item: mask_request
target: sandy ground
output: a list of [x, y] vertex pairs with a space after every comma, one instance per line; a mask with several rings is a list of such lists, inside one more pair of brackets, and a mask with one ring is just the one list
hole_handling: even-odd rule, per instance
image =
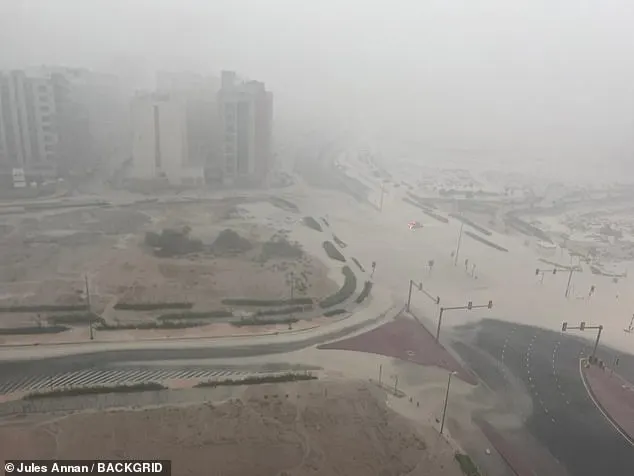
[[[221, 300], [225, 298], [255, 298], [266, 299], [289, 298], [291, 291], [290, 280], [294, 278], [293, 296], [308, 296], [321, 299], [335, 291], [342, 281], [341, 267], [328, 258], [321, 245], [330, 235], [312, 231], [300, 222], [303, 215], [262, 202], [235, 199], [168, 205], [144, 204], [127, 207], [68, 211], [62, 210], [35, 213], [25, 217], [8, 215], [0, 250], [0, 296], [3, 305], [16, 304], [79, 304], [85, 302], [84, 276], [88, 276], [92, 307], [109, 321], [126, 322], [144, 320], [152, 316], [136, 312], [114, 312], [111, 307], [118, 301], [131, 302], [188, 301], [194, 303], [194, 310], [212, 310], [222, 307]], [[252, 243], [252, 250], [236, 255], [200, 253], [178, 258], [157, 258], [143, 243], [145, 232], [191, 226], [191, 235], [210, 245], [222, 230], [231, 229]], [[289, 240], [298, 242], [305, 254], [299, 259], [263, 255], [262, 244], [275, 235], [285, 236]], [[29, 326], [38, 321], [38, 316], [33, 314], [1, 314], [0, 326]]]
[[171, 459], [174, 474], [271, 475], [305, 475], [309, 474], [455, 476], [462, 474], [453, 457], [453, 451], [432, 428], [412, 424], [385, 406], [383, 391], [363, 383], [330, 381], [254, 386], [228, 400], [217, 401], [210, 389], [205, 403], [192, 403], [178, 407], [146, 408], [134, 410], [121, 408], [109, 411], [34, 416], [6, 421], [0, 428], [0, 458], [81, 458], [88, 459], [152, 458]]

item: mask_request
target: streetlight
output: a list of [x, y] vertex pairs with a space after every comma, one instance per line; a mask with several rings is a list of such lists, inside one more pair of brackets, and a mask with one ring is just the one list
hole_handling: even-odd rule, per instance
[[453, 371], [449, 373], [447, 385], [446, 389], [446, 393], [444, 403], [442, 417], [441, 421], [440, 434], [442, 435], [443, 433], [445, 421], [446, 413], [448, 402], [449, 393], [452, 376], [456, 374], [458, 372], [454, 371]]
[[89, 318], [89, 324], [90, 340], [94, 340], [93, 323], [93, 315], [91, 310], [90, 293], [87, 275], [85, 275], [85, 285], [86, 297], [87, 311]]
[[462, 221], [461, 223], [457, 245], [455, 255], [454, 266], [457, 266], [458, 258], [461, 244], [461, 240], [463, 232], [464, 223]]

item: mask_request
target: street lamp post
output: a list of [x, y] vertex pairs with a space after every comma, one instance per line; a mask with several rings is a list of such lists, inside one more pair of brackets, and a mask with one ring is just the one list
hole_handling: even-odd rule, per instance
[[464, 223], [461, 223], [458, 239], [455, 255], [454, 266], [457, 266], [458, 258], [461, 244], [461, 240], [463, 232]]
[[488, 304], [480, 305], [473, 305], [472, 301], [469, 301], [467, 305], [465, 306], [445, 307], [441, 307], [439, 311], [438, 321], [437, 328], [436, 337], [436, 341], [438, 341], [441, 328], [443, 312], [451, 310], [469, 310], [481, 308], [486, 308], [491, 309], [493, 305], [493, 301], [491, 299]]
[[443, 433], [445, 422], [446, 413], [448, 402], [449, 393], [452, 376], [456, 374], [456, 373], [457, 372], [453, 371], [449, 373], [449, 375], [446, 389], [446, 393], [443, 408], [442, 416], [441, 421], [440, 434], [442, 435]]
[[93, 318], [91, 309], [90, 292], [89, 288], [87, 275], [85, 275], [85, 289], [86, 295], [87, 311], [89, 318], [89, 326], [90, 340], [94, 340], [93, 323]]

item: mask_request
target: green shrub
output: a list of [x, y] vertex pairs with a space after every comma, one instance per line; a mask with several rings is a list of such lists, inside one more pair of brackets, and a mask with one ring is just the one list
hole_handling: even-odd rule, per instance
[[239, 321], [235, 321], [231, 323], [234, 327], [251, 326], [268, 325], [291, 324], [295, 323], [299, 321], [299, 319], [295, 317], [291, 317], [277, 320], [273, 319], [261, 319], [255, 316], [248, 318], [240, 319]]
[[322, 309], [334, 306], [340, 304], [350, 297], [356, 290], [357, 281], [356, 280], [356, 276], [352, 270], [348, 266], [344, 266], [342, 270], [345, 280], [343, 285], [337, 292], [321, 301], [319, 305]]
[[35, 392], [26, 395], [22, 398], [29, 400], [46, 398], [65, 397], [85, 395], [107, 394], [114, 393], [133, 393], [138, 392], [163, 390], [167, 388], [164, 385], [154, 382], [127, 385], [109, 386], [77, 387], [56, 389], [48, 391]]
[[321, 226], [313, 217], [307, 216], [308, 217], [304, 217], [303, 222], [306, 226], [316, 231], [321, 232], [324, 230]]
[[47, 317], [47, 322], [54, 325], [61, 324], [73, 325], [82, 324], [88, 324], [92, 322], [103, 322], [103, 319], [98, 315], [92, 312], [88, 313], [84, 312], [85, 313], [70, 314], [52, 315]]
[[106, 323], [100, 324], [96, 327], [97, 330], [102, 331], [131, 330], [169, 329], [179, 329], [199, 327], [207, 324], [203, 322], [196, 322], [184, 320], [179, 321], [165, 320], [167, 321], [156, 322], [152, 321], [148, 322], [125, 324], [116, 324], [114, 325]]
[[314, 380], [318, 378], [311, 373], [295, 373], [289, 372], [289, 373], [278, 375], [251, 376], [240, 379], [226, 379], [218, 381], [211, 381], [201, 382], [194, 386], [196, 388], [204, 388], [222, 386], [235, 386], [256, 384], [275, 383], [298, 381]]
[[120, 302], [114, 305], [114, 309], [119, 310], [146, 311], [154, 310], [175, 309], [190, 309], [193, 307], [193, 303], [181, 302], [143, 303], [124, 303]]
[[354, 257], [351, 257], [352, 260], [362, 272], [365, 272], [365, 270], [364, 268], [358, 260]]
[[85, 311], [87, 307], [86, 304], [72, 305], [62, 305], [48, 304], [46, 305], [20, 305], [0, 307], [0, 312], [11, 313], [16, 313], [20, 312], [24, 313], [35, 312], [62, 312]]
[[343, 262], [347, 262], [345, 258], [341, 253], [331, 242], [327, 241], [323, 242], [323, 247], [327, 254], [331, 259], [336, 260]]
[[256, 316], [271, 316], [289, 314], [295, 313], [302, 312], [312, 309], [312, 306], [293, 306], [289, 307], [283, 308], [261, 310], [257, 311]]
[[468, 236], [490, 247], [498, 250], [504, 252], [508, 252], [508, 249], [505, 248], [492, 242], [481, 237], [469, 231], [465, 231], [464, 233]]
[[34, 326], [26, 327], [4, 328], [0, 328], [0, 335], [24, 335], [47, 334], [55, 334], [63, 332], [69, 330], [69, 327], [57, 325], [53, 326]]
[[230, 298], [222, 300], [222, 304], [233, 306], [273, 306], [296, 305], [313, 305], [313, 299], [308, 297], [297, 297], [299, 298], [287, 299], [274, 299], [270, 300], [260, 299], [238, 298]]
[[467, 476], [482, 476], [479, 470], [475, 464], [469, 456], [461, 453], [456, 453], [455, 457], [463, 473]]
[[233, 313], [228, 310], [214, 310], [210, 311], [189, 312], [175, 313], [170, 313], [161, 315], [156, 319], [159, 321], [165, 321], [186, 319], [197, 319], [220, 318], [232, 317]]
[[370, 281], [366, 281], [363, 288], [361, 293], [360, 294], [356, 299], [356, 303], [359, 304], [365, 300], [368, 295], [369, 295], [373, 285], [374, 284]]
[[333, 233], [333, 239], [338, 246], [342, 248], [346, 248], [347, 246], [347, 244], [340, 239], [335, 235]]
[[339, 309], [334, 309], [325, 311], [323, 314], [324, 317], [331, 317], [333, 316], [342, 314], [347, 312], [346, 309], [338, 308]]

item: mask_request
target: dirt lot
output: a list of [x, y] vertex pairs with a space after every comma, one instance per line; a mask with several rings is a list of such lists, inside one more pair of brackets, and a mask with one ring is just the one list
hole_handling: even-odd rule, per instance
[[[184, 475], [215, 474], [243, 476], [254, 475], [366, 475], [458, 476], [462, 473], [455, 463], [451, 449], [428, 428], [415, 428], [409, 422], [386, 407], [383, 393], [362, 383], [332, 381], [254, 386], [236, 391], [233, 398], [226, 399], [227, 393], [221, 389], [207, 390], [205, 402], [178, 406], [88, 412], [35, 418], [31, 416], [0, 426], [0, 459], [13, 458], [151, 458], [172, 459], [173, 474]], [[198, 392], [193, 390], [179, 390], [173, 392]]]
[[[273, 299], [290, 297], [290, 278], [294, 277], [294, 296], [326, 297], [337, 289], [338, 285], [327, 277], [328, 271], [318, 250], [299, 242], [301, 256], [283, 256], [268, 252], [267, 243], [275, 237], [295, 241], [292, 229], [304, 226], [299, 223], [301, 215], [270, 203], [234, 199], [178, 204], [145, 203], [127, 207], [45, 211], [24, 216], [7, 215], [5, 230], [0, 248], [0, 303], [5, 306], [15, 304], [79, 304], [85, 302], [84, 275], [89, 278], [92, 306], [98, 313], [110, 308], [118, 301], [135, 302], [188, 301], [194, 303], [194, 310], [213, 310], [221, 306], [220, 301], [225, 298]], [[200, 252], [161, 258], [145, 242], [146, 231], [159, 233], [164, 229], [181, 229], [188, 226], [191, 238], [200, 240], [204, 248]], [[210, 250], [220, 233], [226, 229], [234, 231], [249, 242], [250, 248], [237, 254]], [[26, 315], [11, 316], [0, 314], [0, 326], [32, 325], [36, 316]], [[122, 313], [115, 318], [121, 322], [139, 318]]]

